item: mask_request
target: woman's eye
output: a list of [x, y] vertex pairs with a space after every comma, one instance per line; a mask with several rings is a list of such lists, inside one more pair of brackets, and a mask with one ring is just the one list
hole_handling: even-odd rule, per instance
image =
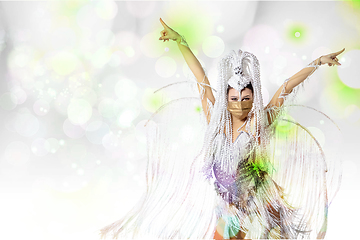
[[244, 101], [244, 100], [247, 101], [251, 99], [249, 98], [245, 98], [241, 100]]
[[234, 100], [237, 101], [237, 98], [233, 98], [230, 100]]

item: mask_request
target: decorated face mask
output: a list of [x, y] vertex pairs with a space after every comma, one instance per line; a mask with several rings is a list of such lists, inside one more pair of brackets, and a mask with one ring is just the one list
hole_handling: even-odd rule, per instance
[[237, 118], [242, 119], [243, 119], [247, 116], [250, 111], [252, 107], [253, 101], [251, 100], [247, 100], [249, 101], [240, 101], [228, 102], [228, 106], [227, 109], [231, 114]]

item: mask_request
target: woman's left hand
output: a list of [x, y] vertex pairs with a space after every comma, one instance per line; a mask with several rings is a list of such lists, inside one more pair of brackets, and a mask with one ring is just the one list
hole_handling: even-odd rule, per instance
[[338, 60], [337, 56], [342, 53], [345, 49], [345, 48], [337, 52], [328, 54], [326, 55], [321, 56], [320, 58], [321, 64], [328, 64], [328, 66], [342, 65], [338, 62]]

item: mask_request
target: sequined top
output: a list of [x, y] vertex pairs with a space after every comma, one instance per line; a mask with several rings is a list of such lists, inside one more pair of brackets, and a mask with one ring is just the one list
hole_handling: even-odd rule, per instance
[[254, 190], [254, 185], [251, 177], [246, 169], [248, 162], [248, 154], [252, 148], [253, 144], [253, 141], [248, 132], [241, 131], [235, 141], [230, 146], [231, 160], [232, 164], [235, 166], [233, 171], [229, 171], [221, 167], [223, 158], [217, 150], [223, 148], [229, 147], [226, 143], [226, 138], [225, 134], [218, 134], [214, 140], [214, 148], [215, 150], [213, 154], [214, 159], [213, 172], [215, 190], [227, 202], [237, 205], [241, 205], [242, 201], [244, 204], [248, 201]]

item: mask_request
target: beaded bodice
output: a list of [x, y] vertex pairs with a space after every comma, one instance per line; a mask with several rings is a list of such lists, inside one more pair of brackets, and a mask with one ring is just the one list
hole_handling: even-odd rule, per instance
[[[239, 135], [233, 143], [229, 147], [226, 143], [226, 138], [225, 134], [218, 134], [214, 140], [214, 151], [213, 155], [214, 159], [213, 171], [214, 183], [216, 191], [229, 201], [232, 202], [236, 202], [240, 200], [239, 196], [247, 191], [249, 187], [250, 182], [248, 180], [247, 173], [243, 171], [243, 167], [247, 164], [248, 159], [248, 155], [252, 148], [253, 141], [248, 132], [241, 131]], [[230, 154], [230, 158], [229, 158], [220, 154], [226, 152]], [[226, 166], [224, 163], [225, 159], [229, 159], [225, 164], [230, 164], [233, 166]], [[225, 151], [219, 151], [220, 149], [224, 150], [224, 148], [230, 148]]]

